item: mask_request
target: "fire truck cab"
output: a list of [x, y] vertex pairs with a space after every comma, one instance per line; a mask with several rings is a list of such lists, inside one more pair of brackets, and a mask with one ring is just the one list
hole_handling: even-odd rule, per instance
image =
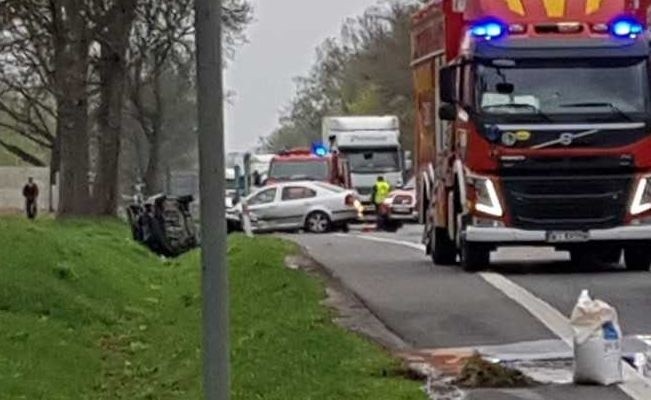
[[347, 166], [336, 154], [330, 152], [323, 146], [318, 145], [311, 148], [299, 148], [283, 151], [273, 157], [270, 164], [268, 177], [265, 183], [267, 184], [290, 181], [309, 180], [327, 182], [350, 189], [350, 179]]
[[490, 252], [502, 246], [549, 246], [570, 252], [573, 260], [618, 262], [623, 252], [627, 269], [648, 270], [651, 264], [651, 102], [649, 37], [645, 26], [649, 0], [444, 0], [430, 3], [414, 16], [413, 47], [417, 115], [416, 149], [420, 199], [424, 218], [428, 222], [424, 240], [435, 264], [452, 264], [459, 258], [462, 266], [471, 271], [488, 266]]

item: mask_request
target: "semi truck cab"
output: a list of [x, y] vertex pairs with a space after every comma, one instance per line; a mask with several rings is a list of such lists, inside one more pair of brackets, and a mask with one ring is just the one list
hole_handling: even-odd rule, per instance
[[378, 177], [382, 176], [390, 183], [393, 188], [400, 187], [404, 184], [404, 160], [400, 140], [400, 126], [398, 117], [390, 116], [357, 116], [353, 117], [328, 117], [323, 120], [323, 141], [346, 162], [349, 167], [352, 187], [357, 191], [363, 203], [367, 205], [372, 203], [371, 194]]
[[571, 252], [573, 260], [618, 262], [623, 250], [627, 268], [635, 270], [648, 270], [651, 263], [651, 99], [649, 59], [649, 39], [642, 18], [648, 5], [635, 1], [546, 1], [530, 0], [498, 1], [479, 0], [463, 2], [444, 1], [442, 5], [446, 20], [447, 47], [451, 38], [459, 38], [454, 48], [448, 48], [434, 57], [446, 57], [438, 69], [438, 119], [437, 146], [428, 244], [435, 263], [453, 263], [458, 256], [465, 269], [474, 270], [488, 265], [490, 251], [503, 246], [550, 246]]

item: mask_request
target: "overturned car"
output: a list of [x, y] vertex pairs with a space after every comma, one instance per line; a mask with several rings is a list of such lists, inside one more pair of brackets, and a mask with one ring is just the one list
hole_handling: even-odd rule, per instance
[[135, 202], [127, 206], [126, 211], [134, 240], [143, 244], [157, 254], [168, 257], [176, 257], [197, 247], [199, 243], [196, 226], [191, 211], [191, 205], [194, 200], [193, 196], [186, 196], [176, 197], [164, 195], [158, 195], [141, 202]]

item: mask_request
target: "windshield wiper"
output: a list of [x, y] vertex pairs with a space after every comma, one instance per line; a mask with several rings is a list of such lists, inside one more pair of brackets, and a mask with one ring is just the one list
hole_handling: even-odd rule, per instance
[[602, 107], [606, 107], [611, 109], [615, 113], [619, 115], [624, 118], [630, 122], [633, 122], [633, 118], [618, 107], [614, 104], [609, 102], [585, 102], [581, 103], [574, 103], [562, 104], [558, 106], [561, 108], [581, 108]]
[[529, 109], [533, 111], [540, 116], [549, 122], [552, 122], [552, 120], [549, 116], [544, 113], [537, 107], [531, 104], [525, 103], [502, 103], [498, 104], [488, 105], [482, 107], [482, 110], [486, 110], [496, 108], [506, 108], [508, 107], [516, 109]]

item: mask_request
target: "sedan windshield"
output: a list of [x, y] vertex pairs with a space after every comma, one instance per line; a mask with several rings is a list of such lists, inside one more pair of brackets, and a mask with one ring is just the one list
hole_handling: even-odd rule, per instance
[[280, 162], [273, 162], [270, 169], [269, 178], [273, 180], [287, 181], [288, 180], [307, 180], [328, 181], [328, 164], [326, 160], [315, 160], [313, 161], [302, 161]]
[[478, 69], [478, 107], [483, 115], [534, 114], [547, 118], [551, 115], [568, 114], [588, 114], [627, 120], [647, 114], [649, 104], [649, 85], [646, 60], [613, 60], [564, 60], [544, 61], [522, 60], [497, 60], [490, 64], [479, 64]]
[[350, 165], [350, 169], [352, 173], [381, 173], [396, 172], [400, 171], [400, 161], [399, 152], [394, 148], [388, 149], [362, 150], [358, 151], [342, 150]]

